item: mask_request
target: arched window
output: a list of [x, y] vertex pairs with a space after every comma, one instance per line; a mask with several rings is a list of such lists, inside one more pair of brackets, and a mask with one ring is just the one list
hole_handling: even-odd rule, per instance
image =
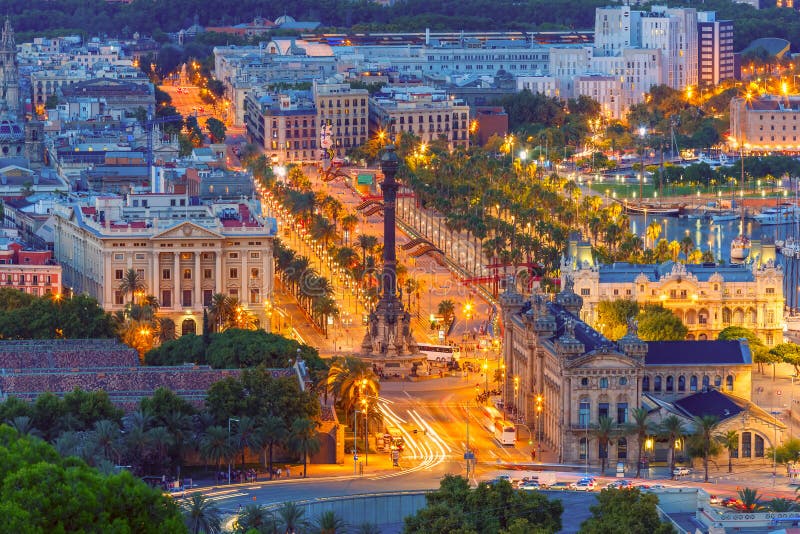
[[759, 458], [764, 458], [764, 449], [765, 447], [764, 442], [764, 438], [757, 434], [754, 437], [754, 457]]
[[666, 377], [666, 386], [665, 388], [666, 392], [673, 392], [674, 390], [674, 376], [670, 375]]
[[731, 311], [729, 308], [725, 307], [722, 310], [722, 320], [723, 324], [728, 325], [731, 323]]
[[620, 386], [624, 386], [627, 385], [627, 378], [625, 377], [620, 377], [618, 382]]
[[659, 375], [654, 378], [654, 384], [653, 391], [656, 392], [661, 392], [662, 390], [662, 379]]
[[683, 393], [686, 389], [686, 381], [685, 376], [681, 375], [678, 378], [678, 391]]
[[717, 388], [721, 388], [722, 384], [722, 378], [720, 375], [716, 375], [714, 379], [714, 386]]
[[690, 391], [692, 392], [696, 392], [698, 388], [698, 380], [697, 376], [693, 375], [692, 375], [690, 379]]
[[704, 375], [702, 381], [702, 387], [705, 391], [706, 390], [709, 388], [710, 382], [710, 377], [706, 375]]
[[643, 376], [642, 381], [642, 391], [645, 392], [649, 392], [650, 388], [650, 380], [649, 376]]
[[731, 392], [734, 388], [734, 378], [731, 374], [726, 377], [726, 389]]
[[587, 438], [583, 437], [581, 439], [580, 437], [579, 448], [579, 459], [582, 460], [586, 460], [588, 448]]
[[625, 437], [618, 439], [617, 444], [617, 459], [622, 460], [627, 459], [627, 441]]
[[599, 387], [602, 389], [607, 389], [609, 384], [608, 379], [607, 377], [601, 377], [599, 381]]

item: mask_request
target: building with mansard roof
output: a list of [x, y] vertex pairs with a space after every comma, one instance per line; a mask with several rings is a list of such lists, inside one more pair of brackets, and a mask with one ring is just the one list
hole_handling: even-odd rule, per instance
[[[721, 417], [720, 430], [734, 429], [739, 433], [740, 450], [751, 458], [765, 455], [764, 451], [783, 438], [785, 425], [750, 402], [752, 359], [747, 341], [695, 341], [645, 342], [639, 338], [635, 321], [629, 325], [628, 333], [614, 343], [581, 319], [584, 299], [574, 291], [571, 280], [567, 279], [563, 290], [552, 301], [538, 294], [528, 299], [517, 292], [512, 280], [500, 298], [503, 326], [503, 355], [507, 380], [503, 388], [507, 409], [531, 429], [540, 446], [557, 452], [558, 463], [598, 465], [602, 457], [612, 464], [619, 462], [636, 467], [638, 446], [637, 437], [626, 432], [635, 408], [647, 408], [654, 423], [670, 414], [678, 414], [690, 430], [694, 416], [707, 414]], [[653, 434], [643, 445], [646, 458], [663, 461], [669, 446]], [[604, 416], [611, 420], [617, 435], [605, 446], [593, 432]], [[716, 399], [714, 404], [695, 400], [712, 396]]]

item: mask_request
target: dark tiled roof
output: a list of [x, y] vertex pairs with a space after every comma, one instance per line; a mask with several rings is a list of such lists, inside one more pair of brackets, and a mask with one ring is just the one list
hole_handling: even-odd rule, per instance
[[721, 421], [737, 415], [743, 411], [745, 407], [739, 404], [732, 398], [714, 389], [709, 390], [696, 393], [681, 399], [674, 402], [674, 405], [690, 417], [698, 417], [706, 415], [712, 415], [717, 417]]
[[712, 341], [655, 341], [647, 342], [648, 350], [645, 360], [645, 365], [717, 365], [722, 364], [739, 365], [752, 363], [751, 353], [747, 342], [743, 340], [723, 341], [716, 340]]
[[565, 324], [567, 320], [572, 320], [574, 329], [574, 337], [583, 344], [585, 348], [586, 353], [604, 346], [612, 350], [616, 350], [614, 343], [595, 330], [555, 302], [547, 302], [548, 311], [555, 317], [557, 327], [554, 339], [561, 337], [565, 332]]

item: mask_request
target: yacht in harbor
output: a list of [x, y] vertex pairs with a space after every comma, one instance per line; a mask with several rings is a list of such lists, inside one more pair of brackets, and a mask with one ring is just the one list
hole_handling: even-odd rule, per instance
[[752, 218], [762, 225], [773, 225], [795, 223], [800, 221], [800, 210], [795, 206], [791, 204], [786, 204], [772, 208], [766, 208]]
[[746, 236], [742, 234], [732, 240], [730, 255], [732, 261], [743, 261], [750, 255], [751, 244], [750, 239]]
[[716, 223], [721, 222], [732, 221], [737, 219], [740, 217], [734, 212], [724, 212], [716, 214], [711, 216], [712, 222]]

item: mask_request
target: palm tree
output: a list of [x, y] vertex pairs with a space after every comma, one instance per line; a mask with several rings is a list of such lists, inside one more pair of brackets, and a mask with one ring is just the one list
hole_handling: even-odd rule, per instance
[[345, 239], [345, 245], [349, 244], [350, 240], [349, 238], [353, 231], [359, 223], [359, 217], [355, 214], [351, 213], [341, 218], [340, 225], [343, 231]]
[[212, 301], [209, 310], [209, 315], [216, 332], [221, 332], [226, 325], [230, 323], [234, 314], [234, 308], [231, 297], [222, 293], [217, 293], [212, 296]]
[[[192, 434], [192, 417], [184, 413], [171, 411], [164, 415], [163, 420], [165, 427], [169, 429], [173, 439], [171, 456], [172, 456], [176, 465], [176, 478], [180, 479], [182, 464], [183, 454], [194, 448], [195, 441], [191, 440]], [[186, 446], [192, 444], [191, 448]]]
[[358, 237], [358, 242], [357, 246], [362, 249], [362, 265], [366, 268], [366, 259], [367, 253], [371, 253], [376, 248], [379, 243], [379, 239], [375, 236], [364, 234], [360, 234]]
[[675, 451], [676, 443], [680, 441], [686, 434], [686, 429], [681, 419], [673, 414], [663, 419], [660, 425], [659, 432], [661, 436], [667, 439], [669, 445], [670, 473], [672, 473], [675, 467]]
[[303, 464], [303, 477], [307, 477], [307, 466], [308, 456], [314, 454], [320, 450], [320, 444], [317, 435], [318, 422], [307, 418], [298, 418], [293, 421], [290, 432], [288, 445], [292, 451], [302, 456]]
[[323, 250], [327, 250], [328, 244], [336, 235], [336, 229], [335, 225], [325, 218], [321, 216], [316, 216], [312, 224], [310, 231], [312, 237], [316, 240], [321, 242], [323, 246]]
[[334, 299], [328, 296], [320, 296], [312, 301], [312, 314], [319, 317], [326, 339], [328, 336], [328, 318], [331, 317], [335, 319], [339, 316], [339, 308]]
[[253, 530], [260, 533], [275, 532], [277, 529], [276, 521], [274, 515], [263, 507], [255, 504], [248, 504], [239, 514], [234, 524], [235, 528], [234, 532], [244, 534]]
[[164, 460], [171, 445], [174, 444], [174, 439], [171, 433], [163, 426], [158, 426], [147, 431], [150, 448], [155, 456], [156, 464], [159, 467], [163, 466]]
[[215, 462], [217, 471], [219, 471], [222, 461], [231, 457], [233, 452], [229, 438], [227, 429], [220, 426], [212, 426], [207, 428], [205, 434], [202, 436], [200, 444], [200, 455], [204, 458]]
[[447, 299], [440, 302], [437, 309], [437, 313], [442, 316], [445, 329], [445, 334], [449, 333], [449, 329], [453, 322], [455, 318], [455, 305], [452, 300]]
[[734, 430], [728, 430], [727, 432], [718, 434], [714, 437], [728, 452], [728, 472], [732, 474], [732, 459], [734, 451], [738, 451], [739, 439], [739, 434]]
[[253, 451], [260, 449], [262, 444], [261, 437], [256, 421], [252, 418], [248, 416], [242, 416], [237, 426], [237, 430], [236, 434], [233, 438], [234, 442], [239, 450], [241, 450], [242, 470], [244, 470], [245, 464], [245, 453], [247, 448]]
[[354, 534], [380, 534], [380, 529], [374, 524], [366, 522], [359, 525]]
[[702, 452], [703, 456], [704, 476], [704, 482], [708, 482], [708, 461], [710, 453], [712, 449], [712, 445], [714, 433], [719, 424], [719, 420], [716, 416], [710, 415], [696, 416], [693, 421], [695, 428], [694, 438], [698, 441], [699, 448]]
[[42, 437], [42, 432], [34, 426], [33, 421], [29, 416], [16, 416], [8, 422], [11, 427], [15, 429], [20, 436], [27, 436]]
[[281, 530], [287, 534], [293, 534], [307, 527], [308, 527], [308, 521], [304, 518], [305, 510], [294, 502], [285, 502], [278, 511], [278, 519], [281, 526]]
[[601, 416], [598, 421], [592, 432], [595, 438], [597, 439], [600, 452], [601, 464], [601, 472], [604, 476], [608, 452], [608, 448], [609, 444], [616, 434], [616, 431], [613, 420], [607, 416]]
[[275, 445], [279, 445], [284, 443], [287, 437], [288, 433], [284, 420], [279, 417], [273, 416], [267, 416], [262, 422], [260, 426], [261, 438], [261, 443], [264, 448], [265, 455], [268, 454], [268, 461], [266, 462], [269, 474], [271, 480], [273, 476], [273, 450]]
[[662, 229], [661, 224], [657, 221], [654, 220], [647, 226], [646, 231], [646, 238], [651, 242], [653, 247], [655, 246], [655, 243], [661, 233]]
[[159, 342], [163, 344], [164, 342], [176, 339], [176, 327], [175, 323], [171, 318], [165, 317], [158, 317], [156, 320], [156, 329]]
[[642, 457], [646, 438], [651, 429], [648, 419], [649, 415], [649, 411], [645, 408], [636, 408], [631, 411], [631, 422], [626, 425], [625, 429], [627, 434], [636, 436], [638, 448], [637, 468], [636, 477], [639, 478], [642, 464]]
[[334, 358], [328, 374], [327, 387], [335, 399], [341, 399], [340, 405], [346, 413], [350, 412], [351, 408], [361, 394], [377, 397], [379, 393], [379, 383], [378, 379], [369, 363], [351, 356]]
[[796, 501], [785, 498], [775, 498], [767, 503], [767, 507], [770, 511], [778, 513], [785, 512], [791, 512], [797, 510], [798, 506]]
[[762, 507], [760, 503], [760, 497], [757, 490], [749, 488], [742, 488], [737, 491], [739, 504], [738, 505], [739, 510], [745, 512], [752, 512], [760, 510]]
[[347, 531], [347, 523], [333, 511], [331, 510], [322, 513], [317, 519], [316, 526], [320, 534], [341, 534]]
[[124, 294], [131, 293], [131, 303], [133, 303], [135, 295], [138, 292], [144, 291], [146, 287], [143, 276], [138, 273], [136, 269], [131, 268], [124, 271], [122, 279], [119, 280], [118, 290]]
[[93, 427], [92, 436], [97, 447], [102, 451], [105, 458], [116, 461], [118, 464], [120, 460], [120, 439], [122, 435], [119, 425], [113, 421], [104, 419], [95, 422]]
[[193, 534], [218, 534], [222, 532], [222, 525], [221, 512], [216, 506], [213, 501], [207, 499], [199, 493], [194, 493], [182, 507], [183, 511], [184, 522], [189, 530]]

